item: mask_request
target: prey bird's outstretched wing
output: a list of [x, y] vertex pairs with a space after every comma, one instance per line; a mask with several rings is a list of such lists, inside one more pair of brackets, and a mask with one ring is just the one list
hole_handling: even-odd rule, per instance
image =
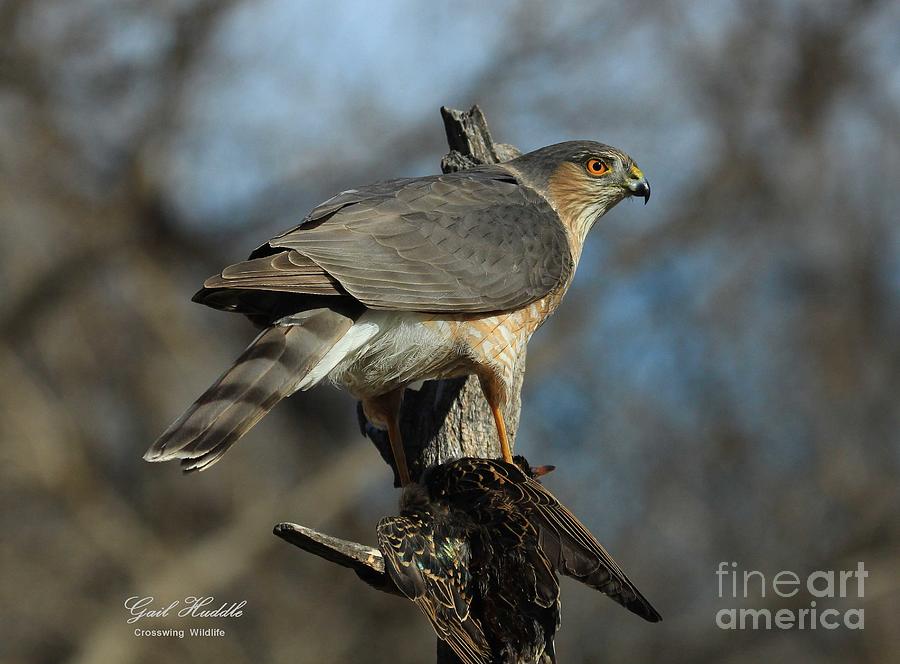
[[550, 293], [566, 279], [574, 265], [565, 230], [559, 218], [547, 201], [498, 165], [456, 173], [378, 183], [343, 193], [318, 206], [300, 225], [276, 237], [252, 253], [249, 260], [227, 268], [220, 275], [210, 278], [196, 299], [218, 307], [215, 292], [224, 289], [270, 291], [335, 296], [348, 294], [373, 309], [433, 312], [488, 312], [518, 309]]
[[386, 569], [397, 586], [426, 615], [439, 638], [445, 641], [464, 664], [488, 664], [492, 661], [490, 648], [480, 624], [470, 613], [472, 599], [468, 543], [461, 539], [443, 536], [435, 531], [433, 520], [416, 515], [383, 518], [377, 526], [378, 542], [386, 563]]
[[[448, 464], [447, 476], [449, 484], [444, 489], [455, 502], [463, 504], [468, 512], [474, 514], [490, 514], [501, 506], [485, 504], [484, 501], [499, 501], [522, 512], [537, 529], [540, 547], [558, 572], [576, 579], [604, 593], [626, 608], [650, 622], [657, 622], [662, 618], [630, 580], [612, 557], [583, 524], [541, 484], [514, 465], [497, 460], [472, 458], [463, 458]], [[453, 471], [452, 466], [461, 464], [466, 468]]]

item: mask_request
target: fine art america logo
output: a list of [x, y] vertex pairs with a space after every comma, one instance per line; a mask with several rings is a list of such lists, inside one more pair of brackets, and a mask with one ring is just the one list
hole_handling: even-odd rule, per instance
[[739, 569], [738, 563], [722, 561], [716, 571], [719, 598], [741, 600], [746, 604], [755, 601], [765, 602], [770, 608], [723, 608], [717, 612], [715, 622], [720, 629], [795, 629], [808, 630], [820, 628], [831, 630], [842, 628], [864, 630], [864, 609], [857, 607], [845, 608], [846, 598], [863, 599], [865, 592], [865, 580], [869, 573], [862, 562], [858, 562], [856, 570], [816, 570], [804, 577], [790, 570], [779, 571], [769, 578], [761, 571]]
[[[202, 618], [207, 619], [240, 618], [247, 601], [223, 603], [219, 606], [215, 606], [215, 598], [211, 596], [203, 597], [188, 596], [182, 600], [175, 600], [165, 604], [156, 604], [152, 596], [133, 596], [125, 600], [124, 606], [129, 615], [125, 622], [134, 624], [145, 619], [176, 618]], [[225, 630], [220, 628], [191, 628], [187, 630], [175, 628], [149, 628], [135, 627], [134, 635], [140, 637], [171, 637], [183, 639], [187, 635], [194, 637], [225, 637]]]

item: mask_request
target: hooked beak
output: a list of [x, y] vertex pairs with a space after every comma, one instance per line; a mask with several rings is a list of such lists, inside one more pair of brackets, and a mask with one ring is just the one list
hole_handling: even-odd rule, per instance
[[628, 181], [627, 186], [632, 196], [643, 197], [646, 205], [649, 200], [651, 192], [650, 185], [640, 169], [636, 166], [632, 166], [630, 170], [630, 177]]
[[649, 200], [651, 193], [649, 182], [645, 180], [642, 180], [629, 183], [629, 187], [632, 196], [643, 197], [646, 205]]

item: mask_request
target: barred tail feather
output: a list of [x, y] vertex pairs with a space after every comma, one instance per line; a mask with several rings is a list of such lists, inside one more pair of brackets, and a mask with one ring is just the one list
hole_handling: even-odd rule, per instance
[[158, 462], [179, 459], [185, 471], [204, 470], [220, 459], [223, 454], [279, 401], [293, 392], [304, 378], [352, 327], [354, 319], [329, 309], [317, 309], [300, 314], [287, 325], [276, 325], [266, 328], [248, 347], [229, 369], [180, 417], [157, 439], [144, 456], [147, 461]]

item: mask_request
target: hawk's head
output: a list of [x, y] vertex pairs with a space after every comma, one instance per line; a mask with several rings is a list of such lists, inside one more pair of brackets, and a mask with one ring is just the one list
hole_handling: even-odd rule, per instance
[[642, 197], [647, 202], [650, 196], [650, 185], [632, 158], [617, 148], [591, 141], [570, 141], [545, 147], [523, 155], [508, 163], [528, 183], [548, 199], [565, 223], [583, 239], [585, 233], [602, 215], [624, 198], [630, 196]]

